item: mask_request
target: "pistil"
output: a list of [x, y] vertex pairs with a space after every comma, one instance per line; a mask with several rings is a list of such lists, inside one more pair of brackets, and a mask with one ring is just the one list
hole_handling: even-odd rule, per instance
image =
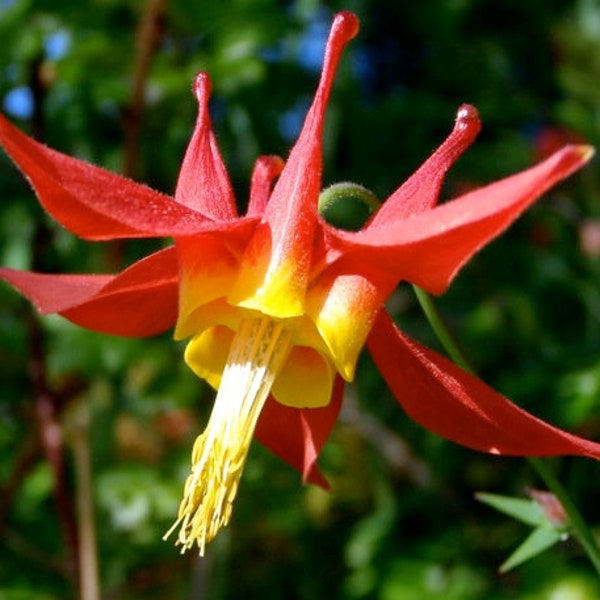
[[258, 318], [248, 318], [243, 321], [233, 340], [209, 422], [204, 432], [196, 439], [192, 454], [192, 467], [184, 485], [184, 496], [179, 508], [178, 519], [164, 537], [165, 539], [179, 526], [177, 543], [182, 545], [182, 553], [197, 544], [200, 555], [204, 554], [206, 544], [214, 538], [220, 529], [228, 524], [248, 451], [260, 413], [268, 397], [274, 381], [286, 360], [291, 345], [289, 332], [283, 327], [282, 322], [265, 316]]

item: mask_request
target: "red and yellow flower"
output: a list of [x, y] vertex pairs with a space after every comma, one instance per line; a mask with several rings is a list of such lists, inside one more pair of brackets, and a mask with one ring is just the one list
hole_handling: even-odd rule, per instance
[[405, 412], [429, 430], [467, 447], [498, 454], [537, 455], [572, 454], [600, 458], [600, 445], [561, 431], [527, 413], [444, 358], [400, 333], [382, 305], [400, 281], [410, 281], [435, 294], [443, 293], [464, 263], [481, 247], [498, 235], [546, 190], [584, 165], [593, 153], [587, 146], [566, 146], [531, 168], [436, 207], [437, 197], [446, 171], [477, 135], [481, 125], [474, 107], [460, 106], [452, 133], [413, 175], [387, 199], [361, 231], [353, 232], [333, 228], [320, 217], [317, 207], [321, 186], [321, 140], [325, 110], [342, 47], [358, 32], [358, 19], [348, 12], [336, 15], [327, 44], [320, 84], [297, 141], [286, 162], [274, 156], [259, 157], [253, 172], [248, 213], [239, 217], [229, 179], [213, 134], [208, 109], [211, 82], [204, 72], [193, 83], [200, 110], [173, 198], [55, 151], [31, 139], [0, 116], [0, 142], [28, 178], [46, 210], [72, 232], [88, 240], [171, 236], [176, 242], [114, 275], [51, 275], [0, 268], [0, 276], [33, 301], [41, 313], [57, 313], [86, 328], [121, 336], [148, 336], [175, 326], [175, 338], [190, 338], [184, 357], [191, 369], [218, 390], [210, 421], [194, 445], [191, 468], [175, 528], [184, 550], [197, 544], [201, 554], [220, 528], [227, 524], [251, 439], [255, 434], [267, 447], [302, 472], [305, 481], [326, 484], [315, 462], [336, 420], [342, 400], [343, 382], [352, 380], [358, 355], [365, 345]]

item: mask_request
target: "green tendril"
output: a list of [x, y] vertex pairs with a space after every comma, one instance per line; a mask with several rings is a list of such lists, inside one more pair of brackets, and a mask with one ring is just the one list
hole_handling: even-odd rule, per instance
[[318, 211], [325, 221], [337, 228], [352, 231], [360, 230], [381, 204], [375, 195], [363, 186], [350, 182], [341, 182], [332, 185], [321, 192], [318, 203]]

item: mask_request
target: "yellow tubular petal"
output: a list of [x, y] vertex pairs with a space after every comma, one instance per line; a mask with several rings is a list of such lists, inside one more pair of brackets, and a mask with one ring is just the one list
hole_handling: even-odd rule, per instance
[[375, 283], [362, 276], [332, 270], [321, 277], [310, 287], [307, 298], [307, 313], [313, 321], [328, 349], [336, 368], [344, 379], [350, 382], [353, 378], [358, 355], [365, 342], [373, 323], [392, 282], [382, 280]]
[[205, 380], [214, 388], [218, 389], [234, 335], [231, 330], [223, 326], [214, 326], [193, 337], [186, 347], [184, 358], [188, 365], [196, 375]]
[[306, 286], [306, 273], [310, 267], [311, 247], [304, 247], [301, 260], [294, 256], [278, 256], [275, 261], [271, 230], [269, 223], [263, 223], [256, 229], [255, 234], [243, 257], [236, 279], [228, 298], [230, 303], [266, 314], [278, 319], [301, 317], [304, 313], [304, 301]]
[[193, 328], [187, 321], [197, 308], [207, 304], [220, 297], [226, 296], [236, 275], [238, 266], [238, 257], [218, 239], [212, 236], [204, 236], [197, 239], [184, 238], [176, 241], [180, 267], [179, 312], [179, 317], [174, 334], [176, 339], [181, 339], [198, 330]]
[[224, 325], [233, 331], [237, 330], [243, 318], [249, 315], [251, 311], [243, 311], [228, 304], [223, 297], [200, 306], [190, 313], [184, 318], [180, 318], [180, 322], [175, 334], [175, 339], [183, 339], [191, 335], [197, 335], [213, 325]]
[[316, 351], [309, 347], [294, 346], [291, 351], [288, 359], [274, 383], [272, 390], [274, 398], [282, 404], [296, 408], [316, 408], [324, 406], [330, 402], [335, 372], [332, 365]]

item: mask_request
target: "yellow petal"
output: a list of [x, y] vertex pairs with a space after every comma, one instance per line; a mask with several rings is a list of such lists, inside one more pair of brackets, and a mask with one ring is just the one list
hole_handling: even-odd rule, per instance
[[272, 390], [275, 399], [282, 404], [296, 408], [316, 408], [325, 406], [330, 402], [335, 372], [333, 366], [314, 349], [300, 346], [293, 346], [288, 359], [274, 383]]
[[301, 317], [304, 313], [304, 303], [307, 281], [308, 262], [310, 258], [310, 248], [305, 249], [302, 261], [294, 255], [273, 258], [271, 233], [268, 223], [263, 223], [256, 231], [242, 258], [237, 278], [227, 300], [232, 304], [254, 310], [278, 319]]
[[218, 389], [234, 335], [233, 331], [225, 326], [218, 325], [209, 328], [192, 338], [186, 348], [184, 356], [185, 361], [195, 374], [209, 383], [214, 389]]
[[226, 245], [214, 236], [204, 236], [198, 239], [179, 239], [176, 243], [180, 267], [179, 310], [179, 316], [174, 335], [176, 339], [181, 339], [193, 332], [198, 332], [188, 321], [197, 309], [227, 295], [232, 285], [237, 272], [238, 264], [238, 257]]
[[358, 355], [364, 345], [375, 318], [382, 305], [384, 294], [388, 293], [387, 282], [379, 281], [375, 284], [362, 276], [351, 273], [347, 274], [332, 269], [320, 277], [310, 288], [307, 297], [307, 314], [313, 321], [331, 356], [336, 368], [344, 379], [350, 382], [353, 378]]

